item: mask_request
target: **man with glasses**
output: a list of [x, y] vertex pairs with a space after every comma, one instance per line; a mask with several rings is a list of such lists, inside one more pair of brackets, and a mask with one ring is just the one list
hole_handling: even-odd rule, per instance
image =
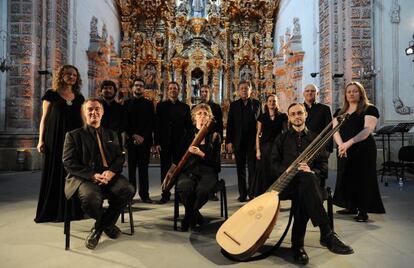
[[152, 203], [149, 193], [149, 187], [148, 168], [150, 157], [150, 150], [153, 143], [153, 132], [155, 120], [154, 106], [152, 102], [144, 97], [144, 80], [137, 78], [133, 80], [132, 91], [133, 97], [125, 103], [126, 115], [126, 125], [128, 157], [128, 170], [129, 180], [137, 191], [136, 174], [136, 169], [138, 165], [139, 180], [138, 187], [138, 193], [141, 199], [145, 203]]
[[[332, 230], [329, 224], [329, 219], [325, 210], [320, 192], [320, 177], [328, 168], [326, 157], [318, 157], [310, 163], [301, 163], [298, 169], [300, 170], [289, 184], [279, 195], [281, 199], [291, 199], [294, 219], [291, 236], [293, 256], [295, 261], [299, 264], [307, 264], [309, 260], [308, 256], [304, 248], [304, 241], [307, 223], [310, 219], [314, 226], [318, 226], [320, 230], [320, 242], [322, 246], [326, 246], [330, 251], [339, 254], [353, 254], [352, 248], [344, 244]], [[316, 136], [316, 134], [307, 129], [305, 123], [307, 116], [306, 110], [303, 104], [297, 103], [292, 103], [288, 109], [288, 119], [290, 126], [289, 130], [279, 135], [274, 142], [271, 155], [271, 162], [274, 174], [277, 179], [306, 148]]]

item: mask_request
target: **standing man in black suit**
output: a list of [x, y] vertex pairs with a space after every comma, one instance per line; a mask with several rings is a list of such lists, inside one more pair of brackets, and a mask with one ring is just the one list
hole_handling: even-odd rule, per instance
[[[95, 224], [85, 242], [85, 246], [90, 249], [94, 249], [97, 245], [103, 231], [110, 238], [115, 239], [119, 237], [121, 233], [120, 229], [115, 225], [121, 211], [132, 198], [134, 194], [133, 186], [121, 174], [124, 161], [124, 156], [118, 138], [117, 133], [107, 128], [101, 127], [101, 121], [103, 114], [103, 106], [99, 99], [92, 98], [85, 101], [82, 107], [85, 122], [85, 126], [67, 133], [65, 139], [63, 155], [63, 164], [68, 174], [66, 178], [65, 187], [65, 194], [68, 199], [77, 194], [81, 202], [81, 206], [84, 212], [96, 220]], [[109, 201], [109, 206], [105, 211], [102, 207], [104, 196], [108, 197]]]
[[[201, 102], [209, 105], [212, 111], [214, 118], [215, 121], [213, 130], [220, 135], [221, 140], [223, 140], [223, 115], [221, 107], [212, 100], [211, 95], [211, 89], [209, 85], [205, 84], [206, 85], [202, 85], [200, 90]], [[209, 200], [216, 201], [218, 201], [218, 197], [217, 197], [215, 192], [211, 192], [209, 196]]]
[[[168, 99], [157, 104], [156, 113], [156, 125], [154, 138], [155, 140], [156, 149], [160, 155], [161, 165], [161, 184], [172, 163], [177, 164], [180, 160], [182, 156], [182, 148], [179, 147], [182, 139], [192, 128], [192, 123], [190, 109], [188, 105], [178, 100], [179, 90], [179, 84], [173, 81], [168, 83], [167, 92]], [[170, 200], [170, 192], [164, 191], [158, 203], [163, 204]]]
[[102, 97], [102, 101], [104, 112], [101, 122], [102, 126], [113, 130], [120, 134], [123, 130], [124, 124], [124, 110], [122, 105], [115, 101], [115, 99], [117, 92], [117, 86], [113, 81], [109, 80], [105, 80], [101, 83], [100, 90], [100, 96]]
[[215, 121], [214, 126], [214, 132], [220, 133], [220, 137], [222, 140], [223, 136], [223, 114], [220, 105], [214, 102], [211, 97], [211, 89], [209, 85], [202, 85], [200, 90], [201, 102], [209, 105], [212, 111], [214, 118]]
[[138, 78], [133, 81], [132, 88], [133, 97], [125, 103], [126, 115], [126, 125], [128, 157], [128, 173], [130, 182], [137, 190], [136, 175], [136, 169], [138, 165], [139, 178], [138, 191], [141, 200], [145, 203], [152, 203], [149, 193], [149, 183], [148, 168], [150, 157], [150, 150], [153, 143], [153, 132], [155, 121], [154, 104], [143, 96], [145, 87], [143, 79]]
[[[306, 109], [308, 116], [306, 120], [306, 127], [310, 130], [315, 133], [320, 133], [332, 121], [332, 117], [330, 107], [324, 104], [316, 102], [316, 98], [319, 93], [317, 86], [313, 84], [308, 84], [305, 88], [303, 92], [304, 100], [304, 105]], [[326, 149], [323, 154], [324, 157], [329, 158], [329, 154], [333, 152], [333, 143], [332, 141], [327, 144]], [[328, 177], [328, 169], [321, 175], [321, 185], [323, 188]]]
[[[238, 201], [245, 202], [249, 192], [250, 184], [253, 179], [255, 172], [255, 140], [257, 120], [261, 113], [261, 106], [259, 101], [250, 97], [251, 93], [251, 86], [249, 81], [241, 81], [238, 86], [238, 91], [240, 99], [231, 103], [228, 116], [226, 138], [226, 150], [231, 154], [234, 150], [236, 161], [239, 195]], [[246, 185], [246, 159], [248, 166], [248, 176], [247, 187]]]

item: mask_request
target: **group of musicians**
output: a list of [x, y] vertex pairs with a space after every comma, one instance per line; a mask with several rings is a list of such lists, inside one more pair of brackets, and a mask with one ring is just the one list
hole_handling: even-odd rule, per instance
[[[94, 250], [103, 231], [108, 237], [115, 239], [122, 233], [115, 224], [122, 209], [133, 197], [137, 189], [142, 202], [152, 203], [149, 193], [148, 180], [148, 168], [151, 145], [159, 152], [161, 160], [161, 182], [173, 162], [177, 164], [186, 151], [190, 152], [191, 156], [178, 176], [175, 189], [185, 207], [185, 216], [182, 223], [183, 232], [202, 224], [204, 220], [199, 210], [206, 203], [216, 184], [220, 170], [220, 152], [223, 135], [223, 118], [220, 106], [212, 101], [210, 87], [206, 85], [201, 87], [201, 103], [191, 108], [186, 104], [178, 99], [180, 88], [177, 82], [169, 82], [167, 86], [167, 99], [157, 104], [155, 111], [152, 103], [143, 96], [145, 85], [144, 81], [138, 78], [133, 81], [131, 98], [121, 105], [115, 101], [116, 85], [110, 81], [103, 81], [101, 88], [101, 97], [87, 99], [82, 106], [82, 111], [85, 127], [67, 132], [63, 152], [63, 165], [68, 174], [66, 179], [65, 192], [68, 198], [75, 194], [79, 197], [83, 211], [97, 221], [86, 240], [86, 247]], [[328, 158], [333, 146], [331, 142], [323, 152], [311, 163], [301, 163], [298, 174], [286, 189], [280, 194], [282, 198], [291, 198], [294, 218], [291, 241], [294, 260], [300, 264], [307, 264], [309, 259], [304, 247], [306, 227], [309, 220], [321, 229], [320, 243], [332, 252], [339, 254], [353, 254], [352, 248], [342, 242], [332, 230], [324, 207], [321, 191], [328, 176]], [[239, 99], [230, 104], [225, 141], [227, 151], [235, 155], [238, 182], [239, 202], [245, 202], [253, 197], [250, 189], [256, 173], [256, 140], [258, 119], [263, 112], [259, 101], [251, 97], [251, 86], [249, 81], [241, 81], [238, 86]], [[291, 103], [286, 113], [288, 127], [273, 139], [270, 155], [271, 172], [275, 180], [292, 163], [321, 130], [332, 121], [330, 108], [316, 101], [318, 90], [316, 86], [311, 84], [303, 89], [304, 103]], [[189, 146], [197, 133], [209, 120], [214, 120], [213, 128], [198, 146]], [[128, 151], [128, 179], [121, 175], [124, 160], [123, 143]], [[163, 204], [170, 200], [170, 192], [164, 191], [158, 203]], [[110, 207], [104, 211], [102, 207], [103, 198], [108, 198]], [[139, 176], [137, 186], [135, 174], [137, 165]], [[248, 171], [246, 179], [246, 163]]]

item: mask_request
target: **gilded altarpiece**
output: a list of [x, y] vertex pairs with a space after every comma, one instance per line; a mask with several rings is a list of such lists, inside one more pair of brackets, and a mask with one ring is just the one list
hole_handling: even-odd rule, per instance
[[121, 15], [122, 34], [121, 53], [122, 60], [121, 90], [127, 93], [131, 82], [134, 77], [142, 77], [146, 83], [148, 97], [158, 101], [164, 97], [166, 84], [170, 81], [177, 81], [181, 86], [181, 98], [190, 105], [199, 102], [199, 92], [201, 84], [209, 84], [213, 90], [213, 99], [223, 106], [224, 112], [228, 107], [229, 102], [235, 98], [238, 83], [242, 80], [248, 80], [252, 83], [255, 96], [259, 98], [275, 90], [275, 79], [273, 71], [273, 31], [276, 12], [280, 1], [269, 0], [144, 0], [117, 0]]

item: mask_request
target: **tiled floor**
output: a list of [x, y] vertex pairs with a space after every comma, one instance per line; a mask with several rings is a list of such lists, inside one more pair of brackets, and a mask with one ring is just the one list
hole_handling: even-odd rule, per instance
[[[230, 267], [267, 267], [276, 265], [284, 267], [296, 267], [290, 253], [290, 233], [280, 249], [273, 255], [264, 260], [248, 263], [235, 263], [222, 256], [219, 248], [215, 241], [215, 233], [221, 222], [218, 202], [209, 202], [202, 210], [203, 215], [211, 222], [197, 232], [184, 233], [172, 231], [173, 202], [163, 205], [134, 203], [134, 214], [135, 236], [124, 235], [115, 241], [103, 236], [96, 250], [90, 251], [84, 247], [84, 240], [93, 222], [91, 219], [72, 223], [71, 251], [64, 251], [63, 223], [34, 224], [33, 220], [36, 208], [40, 177], [40, 172], [0, 173], [0, 267], [198, 267], [196, 268], [221, 266]], [[345, 256], [335, 255], [319, 245], [319, 230], [309, 225], [305, 242], [310, 261], [308, 267], [413, 267], [414, 259], [414, 209], [414, 182], [408, 179], [401, 191], [392, 177], [389, 187], [380, 187], [387, 214], [381, 215], [370, 215], [369, 223], [357, 223], [351, 217], [335, 215], [335, 228], [340, 237], [354, 248], [356, 254]], [[229, 214], [241, 206], [237, 201], [235, 168], [223, 168], [221, 176], [225, 179], [228, 187]], [[267, 244], [275, 243], [287, 223], [288, 213], [282, 212]], [[151, 196], [155, 199], [159, 198], [159, 169], [154, 167], [150, 169], [151, 185]], [[128, 231], [129, 224], [120, 224], [121, 229]], [[288, 201], [284, 201], [281, 207], [289, 207]], [[334, 185], [334, 179], [330, 179], [329, 184]]]

